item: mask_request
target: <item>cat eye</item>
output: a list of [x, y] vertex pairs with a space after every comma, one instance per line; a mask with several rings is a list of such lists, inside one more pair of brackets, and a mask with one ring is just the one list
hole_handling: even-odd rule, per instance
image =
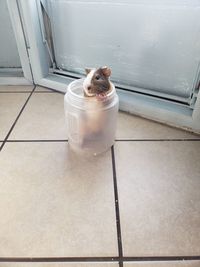
[[98, 75], [94, 78], [97, 80], [101, 79], [100, 78], [100, 76]]

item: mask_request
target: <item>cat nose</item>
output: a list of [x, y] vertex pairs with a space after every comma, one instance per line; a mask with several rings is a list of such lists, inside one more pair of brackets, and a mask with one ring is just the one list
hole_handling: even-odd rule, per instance
[[88, 86], [88, 90], [91, 90], [91, 86]]

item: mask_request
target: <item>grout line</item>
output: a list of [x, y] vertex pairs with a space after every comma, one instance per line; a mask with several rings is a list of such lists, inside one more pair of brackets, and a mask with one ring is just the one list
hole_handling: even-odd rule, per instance
[[9, 131], [0, 147], [0, 151], [2, 150], [4, 146], [7, 141], [7, 140], [15, 126], [18, 120], [26, 106], [34, 91], [36, 87], [35, 84], [29, 96], [24, 104], [15, 120]]
[[137, 256], [130, 257], [132, 256], [126, 257], [97, 257], [0, 257], [0, 262], [118, 262], [122, 261], [127, 262], [156, 262], [163, 261], [161, 262], [177, 261], [181, 261], [179, 262], [186, 261], [198, 261], [200, 260], [200, 256], [195, 255], [197, 256], [153, 256], [135, 257]]
[[120, 259], [117, 257], [40, 257], [42, 258], [32, 257], [29, 258], [25, 257], [19, 257], [15, 258], [9, 257], [0, 257], [0, 262], [116, 262]]
[[135, 257], [123, 257], [123, 261], [130, 262], [139, 262], [146, 261], [144, 262], [150, 261], [148, 262], [157, 261], [164, 261], [162, 262], [169, 261], [195, 261], [200, 260], [200, 255], [195, 255], [197, 256], [149, 256], [139, 257], [133, 256]]
[[185, 141], [200, 141], [200, 138], [192, 138], [188, 139], [186, 138], [180, 139], [182, 138], [179, 138], [175, 139], [117, 139], [114, 141], [119, 142], [126, 142], [124, 141], [131, 142], [141, 142], [139, 141], [144, 142], [149, 142], [153, 141], [158, 142], [169, 142], [173, 141], [172, 142], [176, 141], [180, 142]]
[[33, 90], [27, 90], [25, 91], [0, 91], [0, 95], [2, 92], [2, 94], [6, 94], [9, 93], [7, 94], [11, 93], [13, 94], [14, 93], [29, 93]]
[[[48, 91], [50, 92], [46, 91], [35, 91], [36, 95], [38, 93], [51, 93], [49, 94], [53, 93], [54, 94], [59, 92], [56, 91]], [[59, 93], [61, 93], [60, 91]]]
[[49, 93], [52, 94], [50, 93], [54, 94], [58, 93], [59, 94], [63, 94], [64, 96], [64, 93], [60, 91], [52, 90], [54, 89], [49, 89], [49, 91], [41, 91], [39, 90], [34, 92], [35, 94], [40, 93], [47, 93], [47, 94]]
[[64, 96], [65, 93], [58, 91], [35, 91], [34, 94], [60, 94]]
[[[29, 93], [33, 90], [29, 90], [24, 91], [0, 91], [0, 95], [1, 93], [4, 94], [10, 94], [8, 93], [12, 94], [15, 93], [16, 94]], [[34, 94], [43, 93], [48, 93], [52, 94], [50, 93], [55, 94], [57, 93], [64, 94], [63, 92], [55, 91], [35, 91]]]
[[[43, 87], [50, 91], [52, 91], [54, 93], [60, 93], [64, 95], [66, 92], [64, 92], [54, 89], [50, 88], [46, 86], [41, 86], [37, 84], [36, 87]], [[48, 92], [46, 91], [42, 91], [42, 90], [39, 92]], [[38, 92], [37, 90], [36, 92]]]
[[122, 261], [123, 255], [122, 241], [121, 228], [120, 220], [119, 203], [118, 193], [117, 182], [116, 170], [115, 157], [114, 146], [112, 146], [111, 149], [112, 166], [113, 174], [114, 193], [115, 201], [115, 208], [116, 218], [117, 236], [118, 244], [119, 262], [119, 266], [122, 267], [123, 267], [123, 259]]
[[[200, 139], [116, 139], [115, 142], [175, 142], [173, 141], [181, 142], [185, 141], [183, 142], [198, 141], [196, 142], [200, 141]], [[14, 140], [11, 139], [6, 141], [7, 142], [68, 142], [68, 139], [18, 139]], [[0, 140], [0, 142], [4, 142], [4, 140]]]
[[[15, 91], [13, 91], [9, 90], [11, 91], [0, 90], [0, 94], [3, 93], [1, 94], [12, 93], [10, 94], [17, 93], [29, 93], [33, 90], [25, 90], [19, 91], [21, 90]], [[47, 91], [37, 90], [39, 91], [35, 90], [34, 93], [38, 94], [37, 93], [59, 93], [64, 95], [66, 93], [58, 91], [49, 89], [49, 91]]]
[[67, 139], [53, 140], [47, 140], [49, 139], [45, 140], [30, 140], [26, 139], [28, 140], [7, 140], [6, 142], [14, 143], [17, 142], [15, 143], [26, 142], [68, 142], [68, 140]]

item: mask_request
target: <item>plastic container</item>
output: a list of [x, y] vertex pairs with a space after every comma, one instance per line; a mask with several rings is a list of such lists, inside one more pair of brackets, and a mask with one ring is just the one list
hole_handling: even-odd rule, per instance
[[96, 155], [101, 153], [107, 150], [114, 144], [115, 138], [117, 120], [117, 116], [119, 104], [118, 96], [117, 96], [114, 85], [111, 82], [112, 89], [105, 100], [98, 100], [94, 97], [84, 97], [83, 92], [83, 83], [84, 79], [76, 80], [69, 84], [67, 92], [64, 98], [64, 104], [66, 120], [67, 124], [68, 138], [69, 144], [71, 148], [79, 153], [83, 153]]

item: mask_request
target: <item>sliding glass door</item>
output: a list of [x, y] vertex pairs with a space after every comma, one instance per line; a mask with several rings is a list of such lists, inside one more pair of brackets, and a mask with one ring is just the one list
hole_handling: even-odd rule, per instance
[[200, 131], [200, 102], [199, 87], [200, 71], [199, 67], [200, 59], [200, 23], [199, 16], [200, 4], [199, 0], [116, 0], [101, 1], [97, 0], [34, 0], [14, 0], [20, 3], [24, 26], [29, 44], [29, 55], [34, 79], [36, 83], [66, 92], [67, 84], [74, 79], [83, 76], [85, 67], [96, 67], [106, 65], [112, 68], [112, 80], [115, 84], [120, 98], [120, 109], [177, 126], [190, 128], [195, 131]]
[[200, 15], [198, 5], [193, 1], [151, 1], [147, 0], [137, 1], [129, 0], [131, 1], [69, 1], [49, 0], [46, 11], [49, 15], [51, 23], [55, 57], [55, 65], [57, 69], [74, 73], [82, 74], [85, 66], [96, 66], [109, 65], [112, 69], [112, 80], [121, 87], [135, 90], [136, 91], [180, 101], [190, 103], [193, 92], [194, 92], [199, 72], [200, 54], [200, 41], [198, 37], [200, 28], [199, 17]]

